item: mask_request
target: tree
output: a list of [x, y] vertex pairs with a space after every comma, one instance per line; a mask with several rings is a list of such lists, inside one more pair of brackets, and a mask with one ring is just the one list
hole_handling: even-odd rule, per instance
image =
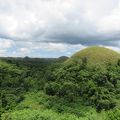
[[47, 83], [44, 88], [45, 93], [49, 95], [52, 95], [53, 96], [57, 94], [60, 88], [59, 89], [59, 84], [58, 84], [54, 82], [52, 83]]

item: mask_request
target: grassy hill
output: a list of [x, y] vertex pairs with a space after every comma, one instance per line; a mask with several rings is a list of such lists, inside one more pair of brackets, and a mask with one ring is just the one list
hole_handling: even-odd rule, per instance
[[93, 47], [89, 47], [74, 54], [68, 61], [77, 61], [81, 62], [82, 60], [86, 58], [86, 59], [88, 63], [88, 65], [104, 65], [108, 63], [115, 63], [119, 58], [120, 60], [120, 54], [110, 49], [104, 47], [100, 47], [94, 46]]
[[[90, 47], [76, 53], [63, 64], [60, 69], [57, 70], [56, 75], [57, 82], [60, 84], [60, 91], [59, 89], [57, 93], [60, 97], [62, 96], [69, 100], [71, 100], [70, 103], [77, 95], [82, 98], [87, 105], [94, 106], [99, 111], [103, 109], [107, 110], [112, 109], [117, 106], [118, 107], [119, 106], [120, 98], [119, 99], [120, 91], [119, 87], [120, 85], [120, 66], [119, 62], [120, 54], [112, 50], [102, 47]], [[52, 86], [51, 83], [48, 88]], [[56, 85], [56, 88], [58, 88], [58, 85]], [[56, 84], [52, 85], [55, 86], [55, 85]]]

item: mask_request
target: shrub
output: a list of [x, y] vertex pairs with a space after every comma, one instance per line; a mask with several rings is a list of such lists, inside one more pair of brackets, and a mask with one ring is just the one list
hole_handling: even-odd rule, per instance
[[120, 120], [120, 110], [119, 109], [115, 109], [115, 110], [108, 111], [107, 115], [106, 120]]
[[44, 88], [45, 93], [49, 95], [52, 95], [53, 96], [57, 94], [59, 90], [59, 84], [54, 82], [52, 83], [47, 83]]

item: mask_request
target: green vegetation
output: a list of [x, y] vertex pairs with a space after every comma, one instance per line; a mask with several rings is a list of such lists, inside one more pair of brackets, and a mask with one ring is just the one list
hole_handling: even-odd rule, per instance
[[81, 51], [77, 53], [70, 58], [64, 56], [57, 59], [55, 58], [44, 59], [34, 58], [24, 57], [26, 58], [1, 58], [0, 63], [0, 82], [1, 100], [0, 98], [1, 104], [0, 114], [1, 116], [1, 120], [119, 120], [120, 118], [120, 58], [120, 54], [108, 49], [101, 47], [92, 47]]
[[87, 61], [89, 66], [92, 65], [92, 66], [95, 65], [99, 66], [104, 65], [108, 63], [110, 64], [111, 63], [116, 63], [116, 60], [117, 62], [119, 58], [120, 60], [120, 54], [110, 49], [102, 47], [92, 46], [94, 47], [89, 47], [74, 54], [68, 61], [72, 61], [83, 62], [81, 61], [85, 59], [89, 60]]

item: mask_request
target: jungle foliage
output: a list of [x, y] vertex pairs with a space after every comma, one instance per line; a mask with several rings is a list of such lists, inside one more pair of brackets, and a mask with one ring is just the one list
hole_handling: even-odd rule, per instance
[[102, 120], [120, 120], [120, 60], [113, 64], [106, 64], [106, 66], [100, 66], [102, 67], [97, 66], [89, 67], [88, 65], [89, 63], [87, 58], [82, 59], [81, 62], [75, 60], [71, 61], [67, 60], [68, 58], [63, 56], [59, 58], [51, 58], [47, 59], [43, 58], [31, 58], [27, 57], [23, 58], [1, 58], [0, 63], [0, 85], [1, 97], [0, 101], [1, 105], [0, 114], [2, 120], [97, 120], [95, 119]]

